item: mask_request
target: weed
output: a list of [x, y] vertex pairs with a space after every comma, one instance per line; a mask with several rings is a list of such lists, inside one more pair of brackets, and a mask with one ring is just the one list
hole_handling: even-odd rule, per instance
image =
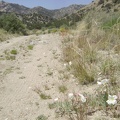
[[51, 99], [51, 96], [49, 95], [47, 95], [43, 93], [41, 93], [40, 96], [40, 98], [46, 100], [47, 99]]
[[11, 67], [7, 69], [2, 73], [5, 75], [6, 75], [12, 72], [13, 68], [12, 70], [12, 67]]
[[36, 120], [47, 120], [48, 119], [45, 115], [42, 115], [38, 116]]
[[20, 79], [25, 79], [25, 76], [21, 76], [21, 77], [18, 78]]
[[50, 87], [49, 89], [48, 85], [43, 86], [45, 87], [45, 90], [50, 90]]
[[74, 120], [86, 120], [87, 118], [86, 113], [87, 115], [87, 105], [85, 97], [81, 94], [73, 94], [71, 93], [67, 96], [69, 97], [64, 99], [66, 100], [62, 101], [58, 101], [54, 103], [56, 103], [56, 113], [58, 117], [61, 116], [67, 116], [69, 119]]
[[33, 45], [28, 45], [28, 49], [31, 50], [33, 50]]
[[116, 69], [117, 68], [115, 62], [111, 59], [107, 58], [103, 61], [102, 61], [100, 69], [103, 75], [113, 75], [115, 73]]
[[43, 66], [41, 65], [36, 66], [39, 67], [39, 68]]
[[111, 28], [116, 24], [120, 23], [120, 19], [117, 17], [112, 17], [114, 18], [110, 19], [104, 23], [103, 22], [102, 28], [105, 29], [110, 29]]
[[56, 104], [54, 103], [52, 103], [48, 105], [49, 109], [54, 109], [56, 106]]
[[73, 64], [74, 72], [73, 73], [76, 78], [78, 78], [79, 82], [82, 84], [87, 84], [93, 82], [94, 82], [95, 78], [94, 80], [94, 75], [95, 73], [91, 71], [93, 70], [88, 71], [89, 68], [87, 68], [83, 65], [85, 64], [83, 64], [78, 61], [77, 63], [77, 61]]
[[53, 71], [51, 71], [48, 67], [47, 75], [52, 76], [53, 75]]
[[16, 55], [18, 53], [17, 50], [14, 49], [10, 51], [10, 53]]
[[8, 55], [4, 57], [7, 59], [5, 60], [15, 60], [16, 58], [16, 56], [12, 56]]
[[41, 90], [39, 87], [36, 87], [32, 90], [34, 91], [38, 94], [40, 95], [42, 91]]
[[67, 91], [67, 87], [63, 85], [59, 86], [59, 91], [63, 93], [65, 93]]

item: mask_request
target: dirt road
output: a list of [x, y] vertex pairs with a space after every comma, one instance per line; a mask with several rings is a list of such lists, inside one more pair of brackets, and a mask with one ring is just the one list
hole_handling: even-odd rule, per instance
[[[9, 40], [6, 42], [0, 43], [0, 97], [0, 120], [36, 120], [36, 118], [40, 115], [44, 115], [49, 118], [47, 119], [50, 120], [56, 120], [59, 118], [55, 118], [54, 111], [54, 110], [49, 109], [48, 105], [60, 94], [58, 88], [58, 86], [62, 83], [59, 79], [58, 71], [64, 66], [59, 62], [61, 55], [60, 47], [61, 41], [62, 38], [58, 35], [53, 35], [47, 34], [49, 35], [42, 35], [38, 36], [34, 35], [30, 36], [25, 36], [16, 38]], [[7, 60], [6, 58], [10, 55], [9, 51], [14, 49], [17, 51], [16, 59], [14, 60]], [[38, 92], [48, 95], [52, 98], [51, 99], [47, 99], [45, 100], [40, 98]], [[34, 46], [32, 51], [27, 47], [30, 45]]]

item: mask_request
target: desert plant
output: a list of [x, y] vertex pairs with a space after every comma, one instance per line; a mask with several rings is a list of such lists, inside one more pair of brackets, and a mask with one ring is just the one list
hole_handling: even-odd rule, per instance
[[63, 85], [59, 86], [59, 91], [63, 93], [65, 93], [67, 91], [67, 87]]
[[17, 53], [17, 50], [14, 49], [9, 52], [12, 54], [17, 55], [18, 51]]
[[75, 120], [86, 120], [87, 118], [87, 114], [86, 116], [87, 112], [87, 105], [86, 98], [81, 94], [79, 94], [69, 93], [67, 99], [66, 97], [64, 101], [57, 100], [59, 101], [55, 101], [56, 106], [56, 110], [57, 116], [66, 116], [70, 119], [73, 120], [77, 119]]
[[41, 115], [37, 117], [36, 120], [47, 120], [48, 119], [45, 115]]
[[115, 61], [111, 60], [113, 59], [107, 58], [103, 61], [102, 61], [100, 69], [102, 73], [102, 74], [108, 76], [106, 75], [111, 75], [115, 74], [117, 67]]
[[54, 103], [52, 103], [48, 105], [49, 109], [53, 109], [56, 108], [56, 104]]
[[46, 93], [40, 93], [40, 98], [46, 100], [47, 99], [51, 99], [51, 96], [49, 95], [44, 94]]
[[28, 45], [28, 49], [31, 50], [33, 50], [34, 45], [33, 47], [33, 45]]
[[15, 33], [19, 33], [26, 34], [26, 32], [25, 25], [21, 22], [23, 21], [21, 21], [17, 18], [15, 14], [4, 14], [0, 16], [0, 28], [2, 28], [7, 31], [10, 32]]
[[8, 55], [4, 57], [7, 59], [5, 60], [15, 60], [16, 58], [16, 56], [12, 56]]

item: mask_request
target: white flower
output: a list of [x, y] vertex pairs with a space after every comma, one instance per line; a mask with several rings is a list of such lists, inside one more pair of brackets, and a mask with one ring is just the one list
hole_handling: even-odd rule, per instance
[[99, 85], [103, 85], [101, 84], [103, 83], [98, 81], [97, 84]]
[[56, 98], [55, 97], [54, 102], [57, 102], [59, 99], [60, 98]]
[[81, 100], [84, 104], [86, 102], [86, 98], [81, 94], [77, 94], [81, 97]]
[[65, 62], [64, 66], [66, 67], [67, 65]]
[[110, 105], [115, 105], [117, 102], [117, 100], [115, 99], [119, 98], [115, 95], [111, 96], [113, 95], [109, 95], [108, 98], [108, 100], [106, 102]]
[[105, 84], [109, 82], [109, 79], [104, 79], [101, 81], [103, 85], [104, 84]]
[[72, 62], [70, 60], [69, 65], [72, 65]]
[[74, 94], [73, 93], [69, 93], [68, 96], [71, 100], [74, 96]]
[[101, 82], [99, 81], [97, 81], [98, 86], [99, 85], [103, 85], [109, 82], [109, 79], [105, 79], [101, 80]]

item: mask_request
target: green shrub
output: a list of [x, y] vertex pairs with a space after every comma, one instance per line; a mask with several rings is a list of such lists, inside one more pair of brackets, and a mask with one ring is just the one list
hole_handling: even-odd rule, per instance
[[51, 99], [51, 96], [49, 95], [47, 95], [43, 93], [41, 93], [40, 96], [40, 98], [46, 100], [47, 99]]
[[25, 34], [23, 35], [27, 34], [26, 31], [25, 26], [22, 22], [22, 21], [19, 20], [16, 16], [17, 15], [11, 14], [4, 14], [0, 16], [0, 28], [2, 28], [7, 31], [12, 33], [16, 33]]
[[6, 56], [6, 60], [15, 60], [17, 58], [14, 56], [8, 56], [10, 55]]
[[33, 45], [28, 45], [28, 49], [31, 50], [33, 50]]
[[120, 19], [117, 17], [115, 17], [113, 18], [109, 20], [108, 20], [102, 24], [102, 28], [104, 29], [108, 29], [112, 27], [116, 24], [120, 23]]
[[11, 50], [10, 53], [16, 55], [17, 54], [17, 50], [13, 49], [15, 50]]
[[59, 91], [63, 93], [65, 93], [67, 91], [67, 87], [63, 85], [59, 86]]
[[57, 31], [56, 27], [55, 29], [54, 27], [51, 31], [52, 33], [56, 33]]
[[66, 32], [68, 28], [68, 26], [66, 25], [62, 25], [60, 28], [60, 32]]
[[42, 115], [38, 116], [36, 120], [47, 120], [48, 119], [45, 115]]

